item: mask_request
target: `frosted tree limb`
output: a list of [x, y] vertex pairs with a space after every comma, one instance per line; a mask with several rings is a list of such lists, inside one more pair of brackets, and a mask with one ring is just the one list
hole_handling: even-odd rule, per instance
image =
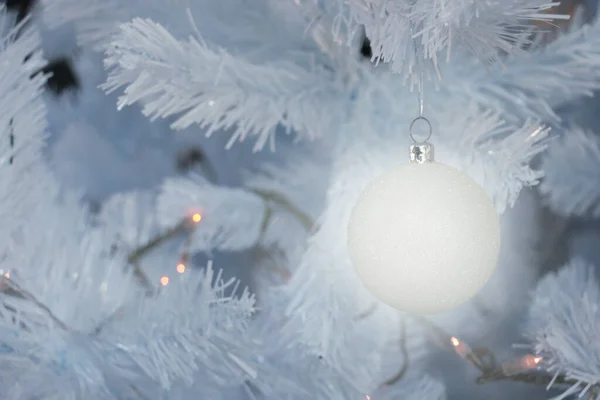
[[598, 308], [600, 301], [600, 291], [595, 269], [584, 261], [579, 259], [574, 259], [556, 273], [548, 275], [538, 284], [529, 313], [527, 335], [534, 344], [536, 354], [543, 358], [545, 369], [556, 377], [565, 377], [571, 385], [570, 392], [586, 392], [591, 389], [600, 390], [600, 348], [596, 339], [600, 334], [600, 316]]
[[452, 52], [458, 50], [459, 54], [469, 50], [483, 63], [501, 61], [502, 54], [509, 53], [523, 54], [523, 47], [530, 43], [529, 34], [532, 30], [531, 21], [548, 21], [568, 19], [568, 15], [553, 13], [552, 9], [560, 3], [543, 0], [501, 0], [481, 2], [470, 0], [444, 0], [440, 1], [424, 0], [411, 1], [405, 0], [336, 0], [342, 10], [347, 5], [347, 16], [342, 12], [340, 19], [345, 20], [349, 30], [355, 32], [358, 26], [364, 25], [373, 49], [373, 59], [380, 59], [391, 63], [393, 69], [407, 79], [417, 73], [423, 73], [423, 60], [427, 60], [431, 72], [440, 76], [440, 65], [443, 59], [450, 59]]
[[[536, 120], [527, 120], [517, 125], [508, 122], [500, 113], [492, 111], [482, 111], [472, 103], [456, 116], [453, 109], [446, 110], [439, 120], [444, 121], [444, 129], [438, 133], [447, 147], [453, 150], [451, 157], [455, 157], [455, 162], [462, 165], [488, 192], [500, 212], [505, 211], [507, 207], [512, 207], [524, 187], [536, 185], [543, 176], [543, 172], [530, 164], [532, 160], [547, 148], [550, 129]], [[457, 135], [458, 131], [464, 133]]]
[[[192, 252], [200, 250], [225, 249], [254, 248], [257, 259], [265, 260], [265, 265], [272, 268], [286, 281], [289, 277], [289, 271], [278, 265], [276, 260], [283, 249], [274, 242], [263, 240], [275, 217], [280, 218], [278, 212], [286, 213], [304, 229], [305, 233], [311, 230], [314, 223], [310, 215], [293, 204], [285, 194], [276, 192], [273, 186], [264, 185], [268, 179], [259, 179], [262, 174], [252, 181], [258, 187], [254, 188], [243, 187], [236, 189], [219, 187], [193, 174], [191, 178], [178, 178], [166, 182], [162, 194], [158, 200], [158, 218], [162, 220], [162, 229], [154, 225], [151, 215], [157, 206], [148, 194], [135, 192], [123, 195], [116, 195], [104, 204], [98, 222], [108, 230], [128, 247], [136, 247], [127, 255], [127, 262], [133, 269], [134, 279], [150, 294], [154, 294], [157, 290], [142, 266], [142, 260], [148, 253], [172, 239], [185, 235], [185, 241], [178, 262], [186, 266]], [[247, 215], [249, 229], [243, 232], [250, 240], [244, 239], [242, 244], [232, 244], [220, 243], [220, 239], [234, 215], [240, 214]], [[233, 193], [247, 200], [242, 203], [251, 206], [247, 208], [238, 203], [233, 212], [231, 208], [235, 205], [222, 200]], [[253, 213], [249, 210], [257, 205], [256, 200], [261, 202], [263, 212]], [[173, 218], [180, 218], [174, 223], [168, 224]], [[158, 229], [163, 231], [155, 234], [149, 233]], [[256, 236], [247, 234], [256, 231]]]
[[10, 279], [10, 273], [6, 273], [0, 277], [0, 292], [12, 297], [28, 301], [34, 304], [52, 320], [57, 326], [66, 331], [72, 330], [62, 321], [44, 304], [40, 301], [32, 294], [21, 288], [17, 283]]
[[299, 151], [299, 143], [292, 147], [278, 150], [285, 163], [264, 163], [260, 169], [245, 177], [243, 186], [263, 197], [270, 211], [269, 220], [265, 219], [264, 231], [259, 244], [263, 249], [258, 254], [266, 263], [262, 262], [258, 265], [272, 265], [283, 272], [284, 282], [288, 281], [297, 265], [297, 259], [309, 235], [316, 227], [316, 220], [322, 209], [331, 169], [331, 159], [329, 151], [325, 148], [323, 141], [309, 143], [310, 151]]
[[472, 348], [462, 341], [446, 332], [425, 318], [414, 317], [426, 330], [438, 344], [445, 348], [452, 348], [457, 355], [479, 370], [481, 374], [476, 381], [479, 385], [501, 380], [521, 382], [544, 386], [549, 389], [554, 386], [567, 388], [566, 392], [554, 399], [562, 399], [574, 394], [582, 397], [588, 393], [593, 399], [600, 394], [600, 373], [597, 367], [598, 349], [590, 345], [590, 339], [597, 336], [594, 332], [598, 331], [598, 315], [597, 305], [600, 300], [600, 292], [593, 268], [576, 259], [556, 274], [549, 275], [542, 280], [536, 290], [529, 320], [528, 335], [533, 341], [536, 355], [530, 354], [500, 363], [492, 352], [486, 348]]
[[[210, 135], [219, 130], [234, 130], [227, 147], [250, 136], [256, 136], [255, 150], [261, 149], [268, 143], [273, 146], [275, 127], [280, 124], [289, 132], [293, 130], [302, 137], [315, 138], [327, 134], [340, 116], [333, 99], [338, 89], [330, 74], [323, 71], [303, 69], [296, 64], [288, 61], [260, 64], [253, 64], [205, 42], [198, 34], [185, 41], [176, 40], [161, 24], [137, 18], [129, 23], [123, 24], [106, 53], [105, 65], [109, 70], [108, 80], [102, 87], [109, 93], [123, 86], [124, 92], [119, 101], [119, 108], [142, 101], [144, 114], [152, 118], [178, 117], [172, 125], [173, 129], [184, 129], [195, 123], [207, 129], [206, 134]], [[319, 104], [313, 101], [319, 97]]]
[[561, 138], [553, 143], [543, 158], [542, 168], [545, 172], [545, 177], [540, 185], [540, 189], [551, 209], [561, 215], [566, 216], [570, 215], [600, 217], [600, 139], [597, 135], [575, 127], [564, 132]]
[[254, 311], [254, 298], [245, 290], [238, 294], [236, 289], [239, 284], [236, 280], [223, 281], [219, 272], [214, 272], [210, 263], [206, 270], [188, 277], [182, 276], [180, 282], [175, 278], [165, 285], [158, 296], [143, 299], [140, 303], [127, 305], [122, 312], [130, 318], [120, 318], [118, 324], [113, 324], [104, 331], [104, 335], [114, 338], [123, 352], [127, 354], [129, 359], [164, 388], [169, 388], [175, 380], [182, 379], [189, 383], [193, 382], [195, 374], [202, 369], [212, 379], [222, 385], [236, 381], [241, 382], [249, 375], [255, 377], [254, 369], [243, 359], [249, 357], [251, 349], [244, 350], [246, 345], [241, 338], [248, 319]]
[[190, 244], [190, 250], [195, 251], [201, 251], [213, 249], [228, 250], [236, 250], [252, 248], [258, 243], [261, 236], [264, 232], [273, 214], [273, 206], [281, 209], [291, 214], [306, 230], [310, 230], [313, 224], [312, 218], [303, 211], [298, 208], [284, 195], [275, 191], [258, 188], [230, 188], [218, 186], [211, 184], [199, 176], [192, 175], [188, 178], [180, 178], [167, 180], [163, 186], [162, 192], [158, 199], [157, 209], [161, 226], [170, 226], [184, 214], [195, 213], [202, 215], [202, 224], [196, 231]]
[[[106, 390], [102, 363], [95, 358], [98, 342], [93, 333], [100, 322], [112, 314], [131, 291], [129, 276], [117, 262], [122, 260], [116, 256], [111, 261], [100, 254], [99, 237], [86, 229], [85, 213], [81, 210], [78, 197], [64, 194], [62, 201], [54, 195], [46, 199], [30, 212], [31, 221], [21, 227], [13, 239], [11, 250], [2, 262], [5, 276], [10, 275], [10, 281], [5, 283], [11, 292], [3, 293], [0, 310], [0, 329], [2, 333], [2, 347], [11, 351], [1, 353], [2, 365], [0, 397], [11, 399], [16, 390], [24, 390], [23, 398], [51, 397], [60, 392], [63, 398], [78, 395], [105, 398]], [[102, 263], [103, 268], [98, 268], [98, 262]]]
[[0, 258], [11, 244], [13, 231], [28, 220], [28, 215], [40, 200], [53, 191], [51, 178], [45, 168], [40, 166], [42, 158], [42, 152], [47, 134], [46, 109], [41, 98], [47, 78], [44, 74], [37, 73], [45, 64], [40, 48], [41, 40], [28, 18], [15, 25], [15, 17], [8, 12], [3, 2], [0, 6], [0, 205], [0, 219], [5, 229], [0, 230]]
[[[446, 77], [449, 84], [448, 89], [453, 93], [466, 96], [465, 99], [475, 100], [485, 108], [504, 111], [507, 115], [513, 115], [519, 118], [532, 118], [546, 120], [556, 123], [560, 122], [560, 118], [554, 110], [582, 96], [592, 96], [600, 87], [600, 24], [594, 20], [591, 25], [585, 25], [563, 34], [556, 40], [544, 46], [538, 46], [526, 54], [508, 57], [503, 64], [484, 69], [478, 67], [471, 61], [465, 69], [449, 69]], [[462, 87], [456, 87], [451, 82], [459, 82]]]
[[27, 241], [18, 241], [14, 250], [2, 263], [4, 276], [0, 313], [1, 347], [11, 352], [1, 351], [0, 397], [12, 398], [23, 388], [25, 398], [40, 398], [42, 394], [61, 397], [110, 399], [111, 385], [134, 377], [146, 379], [147, 384], [168, 389], [176, 382], [197, 380], [199, 373], [207, 384], [223, 387], [252, 381], [260, 388], [259, 368], [251, 339], [241, 340], [254, 309], [254, 300], [247, 290], [238, 291], [239, 282], [234, 279], [225, 281], [209, 265], [204, 271], [172, 277], [169, 281], [161, 281], [162, 287], [151, 296], [143, 296], [127, 267], [127, 254], [107, 254], [105, 248], [107, 235], [100, 229], [90, 229], [77, 206], [79, 198], [69, 198], [74, 202], [63, 208], [52, 202], [45, 203], [35, 212], [36, 223], [25, 226], [22, 232]]

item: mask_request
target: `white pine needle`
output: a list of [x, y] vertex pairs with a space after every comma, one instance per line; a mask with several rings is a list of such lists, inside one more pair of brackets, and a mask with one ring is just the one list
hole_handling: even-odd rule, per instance
[[598, 135], [576, 127], [565, 131], [560, 139], [554, 142], [544, 156], [542, 168], [545, 172], [545, 177], [540, 186], [540, 190], [545, 196], [546, 201], [555, 212], [566, 216], [570, 215], [600, 217], [600, 139]]
[[563, 375], [576, 383], [558, 398], [583, 391], [587, 385], [600, 383], [600, 347], [596, 339], [600, 334], [600, 315], [599, 311], [600, 291], [594, 268], [582, 260], [574, 259], [557, 273], [546, 276], [539, 284], [534, 293], [533, 300], [529, 313], [528, 335], [535, 345], [535, 352], [544, 358], [542, 366], [549, 372]]
[[[207, 136], [217, 131], [231, 129], [233, 133], [228, 146], [252, 136], [256, 137], [255, 151], [261, 149], [268, 143], [272, 146], [276, 126], [281, 125], [288, 131], [293, 130], [303, 137], [314, 138], [328, 134], [339, 113], [331, 100], [337, 91], [329, 74], [305, 70], [292, 62], [284, 61], [273, 63], [255, 64], [230, 54], [226, 50], [208, 45], [201, 37], [191, 37], [185, 41], [176, 40], [161, 24], [137, 18], [131, 22], [123, 25], [107, 51], [106, 66], [110, 71], [108, 81], [102, 87], [109, 92], [124, 86], [124, 92], [119, 101], [119, 108], [142, 101], [144, 114], [154, 119], [175, 116], [174, 129], [184, 129], [195, 123], [207, 128]], [[315, 97], [322, 100], [318, 104], [314, 102]]]
[[167, 180], [163, 185], [161, 193], [157, 201], [157, 214], [159, 223], [163, 229], [167, 229], [177, 224], [182, 219], [198, 212], [203, 217], [192, 235], [190, 243], [190, 251], [225, 250], [240, 250], [253, 247], [259, 240], [266, 211], [266, 207], [264, 201], [256, 195], [245, 190], [213, 185], [197, 175], [190, 178], [176, 178]]

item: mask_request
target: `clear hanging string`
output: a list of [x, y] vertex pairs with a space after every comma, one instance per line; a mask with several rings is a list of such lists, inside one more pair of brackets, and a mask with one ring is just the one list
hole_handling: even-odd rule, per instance
[[[433, 146], [428, 142], [431, 137], [433, 129], [429, 120], [424, 115], [424, 73], [418, 53], [417, 40], [413, 40], [414, 46], [415, 67], [417, 76], [418, 115], [411, 123], [409, 127], [409, 135], [413, 142], [409, 150], [409, 154], [410, 162], [420, 164], [433, 162]], [[419, 121], [423, 121], [427, 125], [428, 131], [426, 138], [423, 140], [417, 140], [414, 135], [413, 130], [414, 125]]]
[[424, 72], [420, 61], [418, 57], [418, 53], [417, 42], [415, 39], [413, 42], [414, 46], [415, 64], [417, 67], [417, 75], [418, 79], [417, 82], [418, 86], [417, 90], [418, 102], [418, 114], [419, 118], [423, 118], [424, 108], [424, 92], [423, 94], [424, 86], [424, 80], [423, 76]]

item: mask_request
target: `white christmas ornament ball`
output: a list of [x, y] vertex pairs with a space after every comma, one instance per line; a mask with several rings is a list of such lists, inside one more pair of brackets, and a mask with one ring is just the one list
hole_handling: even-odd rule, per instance
[[484, 285], [493, 273], [498, 259], [500, 244], [500, 231], [499, 218], [493, 205], [484, 190], [468, 176], [456, 169], [436, 162], [420, 164], [414, 163], [400, 166], [378, 177], [366, 187], [352, 211], [349, 224], [347, 241], [351, 260], [358, 276], [368, 290], [380, 300], [397, 309], [414, 314], [427, 314], [445, 311], [454, 308], [472, 298]]

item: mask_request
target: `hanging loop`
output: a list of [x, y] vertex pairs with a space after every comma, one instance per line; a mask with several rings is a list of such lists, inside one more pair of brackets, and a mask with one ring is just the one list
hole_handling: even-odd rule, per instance
[[[409, 135], [413, 141], [413, 142], [418, 143], [424, 143], [428, 141], [431, 137], [432, 133], [432, 126], [429, 120], [423, 116], [419, 116], [412, 121], [409, 127]], [[428, 128], [428, 133], [427, 137], [423, 140], [419, 141], [414, 137], [413, 132], [413, 128], [414, 124], [419, 121], [423, 121], [427, 124]]]

